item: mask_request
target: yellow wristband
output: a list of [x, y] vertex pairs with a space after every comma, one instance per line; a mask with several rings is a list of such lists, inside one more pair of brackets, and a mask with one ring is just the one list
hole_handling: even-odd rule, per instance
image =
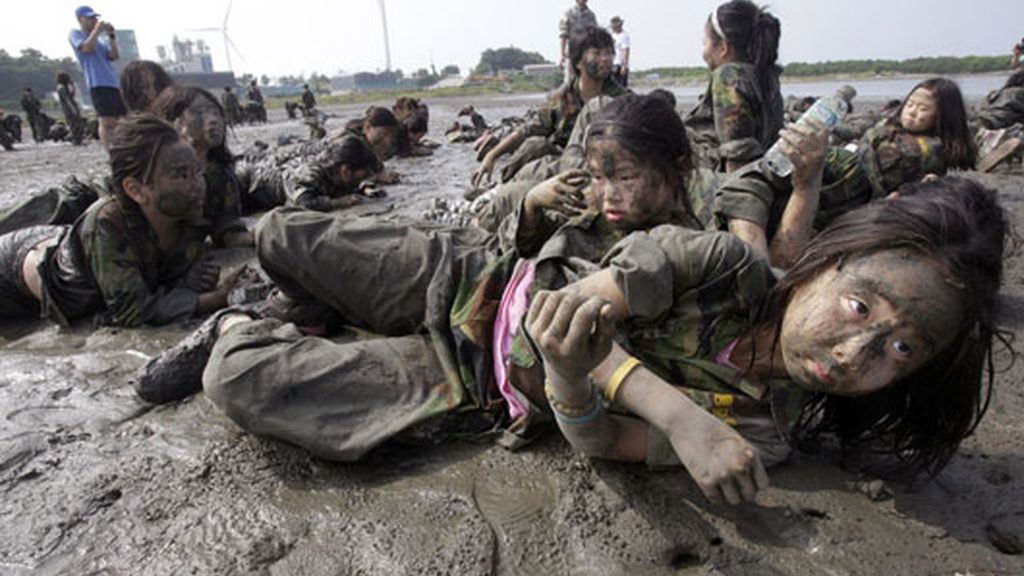
[[604, 390], [605, 396], [609, 402], [614, 403], [618, 390], [626, 378], [634, 368], [641, 365], [641, 361], [635, 357], [629, 356], [615, 369]]

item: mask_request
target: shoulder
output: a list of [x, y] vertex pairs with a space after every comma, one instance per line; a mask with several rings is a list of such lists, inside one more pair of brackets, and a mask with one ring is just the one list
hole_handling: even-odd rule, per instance
[[78, 29], [74, 29], [69, 32], [68, 38], [70, 42], [76, 49], [80, 43], [86, 39], [87, 35], [82, 30]]
[[754, 77], [754, 70], [753, 66], [747, 63], [731, 62], [718, 66], [712, 73], [712, 80], [713, 84], [734, 87], [739, 87], [751, 81]]

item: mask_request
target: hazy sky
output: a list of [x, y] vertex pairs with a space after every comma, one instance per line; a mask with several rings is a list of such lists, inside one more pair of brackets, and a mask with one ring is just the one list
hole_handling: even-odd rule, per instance
[[[920, 56], [1007, 54], [1024, 34], [1020, 0], [778, 0], [767, 5], [782, 20], [781, 62], [874, 58], [902, 59]], [[295, 0], [275, 1], [235, 0], [228, 23], [228, 33], [244, 58], [232, 55], [234, 71], [269, 75], [349, 72], [383, 69], [385, 61], [378, 0]], [[386, 0], [393, 66], [409, 73], [433, 63], [439, 68], [456, 63], [464, 72], [476, 64], [483, 49], [514, 45], [554, 60], [558, 57], [557, 21], [573, 0]], [[603, 25], [614, 15], [622, 16], [633, 40], [633, 68], [640, 69], [662, 66], [700, 65], [703, 25], [716, 0], [590, 0], [590, 5]], [[173, 35], [205, 40], [211, 46], [215, 69], [226, 69], [223, 41], [219, 33], [189, 33], [189, 29], [221, 27], [228, 0], [174, 0], [163, 2], [131, 0], [98, 0], [91, 6], [117, 27], [135, 29], [143, 58], [156, 59], [156, 45], [169, 44]], [[73, 12], [78, 3], [61, 0], [13, 1], [6, 2], [0, 25], [0, 48], [15, 56], [25, 47], [34, 47], [50, 57], [74, 56], [66, 40], [70, 29], [77, 26]]]

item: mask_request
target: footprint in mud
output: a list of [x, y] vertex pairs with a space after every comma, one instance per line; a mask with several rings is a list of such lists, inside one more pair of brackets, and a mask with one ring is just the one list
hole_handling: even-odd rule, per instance
[[473, 497], [478, 509], [494, 531], [498, 547], [499, 574], [552, 574], [564, 572], [564, 560], [560, 551], [553, 543], [554, 526], [552, 520], [552, 514], [555, 504], [555, 487], [543, 478], [526, 477], [511, 474], [502, 478], [491, 475], [477, 476], [473, 490]]

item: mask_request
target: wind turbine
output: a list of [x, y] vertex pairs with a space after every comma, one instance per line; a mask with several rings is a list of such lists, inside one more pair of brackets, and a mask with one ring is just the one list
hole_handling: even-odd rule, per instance
[[387, 22], [386, 17], [385, 0], [378, 0], [382, 23], [384, 44], [386, 57], [386, 71], [390, 71], [391, 65], [391, 60]]
[[233, 72], [233, 68], [230, 55], [232, 48], [243, 62], [247, 62], [241, 52], [229, 37], [228, 32], [228, 23], [233, 1], [229, 0], [222, 24], [219, 28], [215, 27], [192, 29], [188, 31], [195, 32], [217, 32], [222, 33], [228, 70]]

